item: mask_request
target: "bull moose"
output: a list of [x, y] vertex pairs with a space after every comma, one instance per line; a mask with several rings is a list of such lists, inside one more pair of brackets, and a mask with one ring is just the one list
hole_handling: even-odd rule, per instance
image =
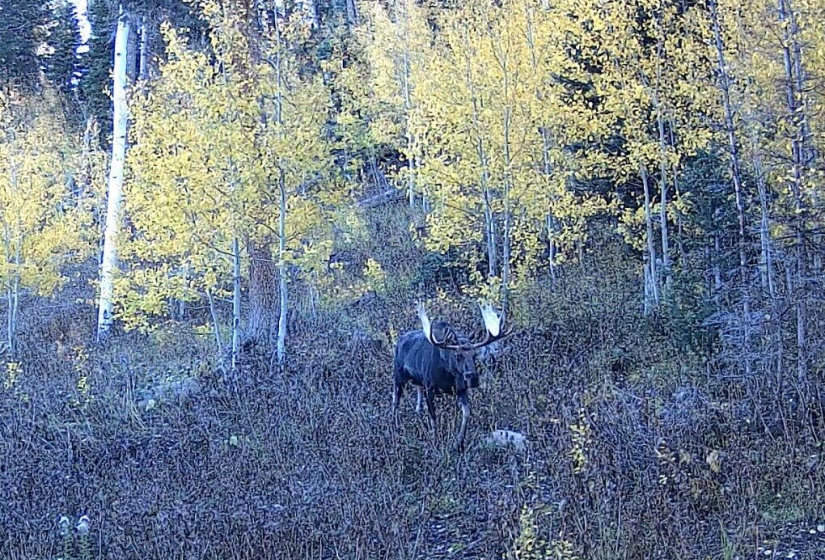
[[423, 306], [419, 302], [418, 313], [423, 329], [407, 332], [401, 335], [396, 343], [394, 357], [394, 389], [392, 403], [393, 415], [398, 426], [397, 414], [399, 402], [405, 386], [408, 381], [415, 385], [418, 391], [416, 412], [420, 412], [423, 391], [434, 435], [436, 431], [436, 418], [433, 400], [437, 394], [455, 394], [457, 403], [462, 413], [462, 421], [453, 447], [462, 449], [471, 411], [467, 389], [479, 387], [479, 378], [475, 365], [475, 358], [478, 351], [486, 346], [511, 334], [512, 328], [504, 329], [504, 321], [489, 304], [480, 305], [485, 331], [481, 340], [475, 342], [446, 322], [437, 320], [431, 322]]

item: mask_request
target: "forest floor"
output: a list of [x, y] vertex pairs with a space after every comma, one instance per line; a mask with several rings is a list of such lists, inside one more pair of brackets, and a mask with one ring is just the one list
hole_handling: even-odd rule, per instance
[[[825, 473], [822, 444], [825, 431], [820, 390], [800, 408], [794, 391], [776, 392], [768, 376], [746, 379], [721, 375], [677, 343], [672, 331], [640, 317], [627, 306], [628, 295], [608, 287], [627, 285], [617, 274], [594, 274], [524, 294], [516, 311], [525, 319], [492, 366], [484, 366], [480, 389], [471, 391], [473, 414], [464, 453], [449, 450], [460, 417], [452, 398], [438, 399], [439, 440], [434, 442], [415, 406], [415, 390], [404, 394], [398, 430], [390, 418], [392, 348], [381, 321], [398, 316], [398, 330], [415, 327], [415, 315], [395, 306], [393, 297], [376, 297], [360, 309], [373, 336], [353, 336], [352, 310], [328, 311], [293, 326], [287, 367], [272, 370], [267, 356], [245, 362], [237, 375], [223, 375], [210, 356], [209, 337], [192, 334], [186, 325], [170, 326], [151, 335], [118, 334], [104, 347], [73, 343], [68, 332], [93, 332], [94, 316], [91, 306], [24, 309], [32, 317], [21, 334], [19, 369], [5, 369], [0, 396], [0, 558], [54, 558], [515, 558], [521, 559], [825, 558]], [[485, 438], [498, 428], [526, 435], [526, 450], [490, 445]], [[75, 527], [83, 514], [89, 517], [89, 533]], [[61, 534], [62, 516], [70, 526]]]

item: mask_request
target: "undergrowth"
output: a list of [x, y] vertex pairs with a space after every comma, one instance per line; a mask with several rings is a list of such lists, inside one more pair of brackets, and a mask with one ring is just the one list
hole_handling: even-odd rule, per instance
[[[679, 324], [665, 317], [643, 318], [636, 292], [639, 280], [620, 252], [606, 249], [555, 281], [535, 282], [514, 294], [512, 313], [518, 332], [484, 370], [481, 387], [470, 395], [473, 411], [466, 452], [457, 455], [448, 449], [459, 420], [453, 400], [439, 399], [440, 437], [433, 441], [409, 391], [402, 405], [402, 427], [395, 431], [390, 417], [392, 341], [399, 332], [416, 326], [411, 303], [400, 300], [417, 268], [407, 265], [408, 276], [356, 307], [328, 305], [292, 328], [288, 366], [282, 371], [247, 362], [237, 375], [224, 375], [211, 358], [210, 338], [186, 332], [186, 325], [154, 335], [121, 334], [99, 348], [88, 342], [95, 320], [91, 307], [29, 309], [17, 359], [4, 365], [0, 390], [0, 558], [505, 558], [509, 559], [728, 558], [753, 554], [755, 543], [787, 523], [824, 518], [825, 498], [822, 458], [823, 420], [815, 408], [801, 412], [781, 394], [760, 389], [761, 378], [727, 378], [708, 375], [706, 342], [713, 333], [674, 337]], [[486, 444], [486, 435], [497, 428], [525, 433], [529, 444], [523, 453]], [[466, 301], [447, 298], [437, 303], [440, 314], [469, 326], [477, 319]]]

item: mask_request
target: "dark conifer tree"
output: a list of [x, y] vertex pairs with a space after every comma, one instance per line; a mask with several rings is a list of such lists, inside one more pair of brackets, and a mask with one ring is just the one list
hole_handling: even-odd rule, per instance
[[35, 88], [39, 82], [40, 59], [38, 55], [39, 49], [47, 35], [47, 28], [51, 18], [51, 12], [48, 4], [38, 0], [0, 0], [0, 82], [7, 84], [13, 83], [25, 88]]
[[71, 117], [78, 113], [74, 95], [75, 87], [80, 76], [80, 63], [78, 49], [82, 43], [78, 18], [75, 7], [71, 2], [64, 0], [55, 7], [46, 41], [47, 47], [41, 63], [45, 75], [51, 84], [62, 94]]

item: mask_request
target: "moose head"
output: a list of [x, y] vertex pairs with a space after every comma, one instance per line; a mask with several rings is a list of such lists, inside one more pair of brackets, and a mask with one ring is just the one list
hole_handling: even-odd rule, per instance
[[418, 395], [416, 411], [420, 412], [423, 391], [434, 434], [436, 433], [436, 418], [433, 400], [437, 394], [455, 394], [457, 403], [462, 412], [462, 420], [455, 444], [457, 448], [462, 448], [471, 411], [467, 389], [479, 387], [479, 379], [475, 364], [475, 358], [478, 351], [486, 346], [511, 334], [512, 328], [505, 328], [503, 318], [488, 304], [480, 305], [485, 332], [479, 340], [473, 341], [444, 320], [430, 320], [423, 306], [419, 302], [418, 313], [422, 329], [401, 334], [395, 347], [394, 371], [393, 414], [397, 413], [398, 406], [404, 387], [408, 381], [417, 387]]

